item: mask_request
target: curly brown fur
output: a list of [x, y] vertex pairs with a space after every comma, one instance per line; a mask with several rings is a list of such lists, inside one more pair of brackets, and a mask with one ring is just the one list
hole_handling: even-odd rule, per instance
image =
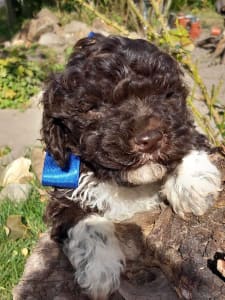
[[[169, 168], [180, 162], [181, 158], [193, 148], [198, 149], [206, 146], [206, 139], [196, 131], [191, 117], [186, 105], [187, 90], [182, 79], [182, 73], [176, 61], [166, 53], [162, 52], [155, 46], [143, 40], [136, 40], [115, 36], [107, 38], [96, 34], [95, 39], [85, 38], [77, 43], [66, 67], [65, 71], [52, 77], [45, 92], [43, 100], [44, 109], [42, 134], [46, 146], [60, 166], [65, 166], [69, 151], [79, 155], [82, 161], [101, 178], [107, 179], [112, 178], [118, 181], [123, 179], [127, 169], [136, 168], [146, 163], [148, 159], [165, 165]], [[152, 132], [152, 147], [145, 149], [134, 140], [147, 130]], [[160, 141], [155, 140], [154, 131], [162, 136]]]
[[119, 221], [128, 219], [136, 213], [149, 210], [159, 202], [159, 191], [163, 192], [175, 211], [182, 216], [187, 212], [192, 212], [197, 215], [203, 214], [211, 205], [218, 192], [220, 183], [218, 171], [210, 162], [205, 151], [210, 148], [205, 137], [196, 131], [192, 117], [186, 105], [187, 89], [183, 81], [183, 74], [178, 64], [171, 56], [144, 40], [133, 40], [118, 36], [105, 37], [96, 33], [94, 38], [84, 38], [77, 43], [64, 71], [53, 76], [50, 80], [43, 96], [43, 117], [42, 136], [47, 149], [60, 166], [64, 167], [71, 152], [81, 157], [81, 174], [78, 188], [74, 190], [55, 190], [51, 195], [51, 199], [46, 212], [46, 220], [51, 226], [51, 237], [55, 240], [63, 243], [64, 251], [76, 270], [75, 275], [77, 281], [92, 299], [105, 299], [118, 289], [120, 276], [126, 260], [136, 260], [144, 248], [143, 236], [140, 227], [127, 223], [121, 225]]
[[52, 226], [51, 233], [51, 238], [56, 241], [63, 242], [67, 238], [67, 234], [68, 230], [72, 227], [88, 214], [88, 210], [81, 209], [79, 205], [70, 200], [65, 197], [61, 191], [55, 190], [52, 194], [53, 201], [50, 201], [47, 209], [44, 216], [44, 220]]

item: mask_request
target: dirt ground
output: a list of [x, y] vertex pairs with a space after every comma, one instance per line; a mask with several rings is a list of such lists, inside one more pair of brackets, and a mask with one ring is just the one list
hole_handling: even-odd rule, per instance
[[[218, 96], [218, 102], [225, 106], [225, 65], [220, 64], [218, 60], [213, 59], [213, 55], [207, 51], [196, 46], [193, 52], [192, 51], [192, 55], [193, 61], [197, 64], [199, 68], [199, 72], [210, 94], [214, 84], [216, 88], [220, 84], [220, 88]], [[199, 18], [201, 26], [201, 34], [196, 41], [197, 42], [206, 38], [210, 37], [211, 33], [213, 27], [219, 27], [223, 32], [224, 26], [224, 17], [218, 14], [213, 10], [207, 9], [209, 10], [200, 10], [196, 12], [197, 18]]]
[[198, 47], [196, 47], [192, 53], [192, 57], [194, 61], [198, 64], [199, 72], [210, 94], [213, 86], [214, 85], [216, 89], [220, 84], [220, 87], [218, 97], [218, 102], [222, 104], [223, 105], [225, 105], [225, 65], [219, 63], [218, 60], [213, 59], [213, 58], [212, 54], [205, 50]]

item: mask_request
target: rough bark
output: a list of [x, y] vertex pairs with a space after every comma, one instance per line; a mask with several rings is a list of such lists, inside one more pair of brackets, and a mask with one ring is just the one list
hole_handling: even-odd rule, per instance
[[[225, 257], [225, 208], [216, 208], [203, 217], [191, 217], [189, 221], [184, 221], [175, 216], [169, 208], [163, 211], [154, 225], [154, 227], [147, 239], [147, 244], [148, 252], [146, 256], [146, 262], [160, 267], [175, 289], [178, 295], [182, 299], [225, 299], [225, 286], [224, 279], [217, 270], [217, 259]], [[224, 206], [225, 195], [223, 192], [223, 204]]]
[[[218, 200], [215, 205], [208, 213], [201, 217], [190, 216], [188, 220], [183, 220], [173, 213], [169, 207], [163, 210], [157, 218], [153, 228], [147, 238], [147, 245], [146, 262], [160, 267], [175, 289], [178, 295], [182, 299], [225, 299], [225, 279], [217, 269], [218, 258], [223, 262], [225, 257], [225, 192], [223, 184], [223, 189]], [[214, 157], [215, 162], [222, 171], [222, 180], [225, 181], [225, 161], [218, 156]]]
[[[144, 254], [136, 264], [131, 264], [122, 280], [120, 292], [110, 298], [114, 300], [124, 299], [129, 300], [154, 300], [158, 299], [169, 300], [183, 299], [206, 300], [225, 300], [225, 189], [223, 189], [218, 200], [215, 205], [208, 213], [201, 217], [189, 216], [184, 220], [180, 218], [168, 207], [158, 211], [136, 215], [131, 221], [142, 228], [146, 249]], [[14, 290], [14, 300], [42, 299], [49, 300], [55, 299], [59, 300], [86, 299], [80, 292], [78, 287], [74, 284], [72, 268], [63, 253], [59, 245], [49, 239], [49, 235], [45, 234], [40, 240], [38, 245], [28, 261], [23, 276], [18, 285]], [[225, 160], [215, 155], [214, 160], [221, 170], [225, 182]]]

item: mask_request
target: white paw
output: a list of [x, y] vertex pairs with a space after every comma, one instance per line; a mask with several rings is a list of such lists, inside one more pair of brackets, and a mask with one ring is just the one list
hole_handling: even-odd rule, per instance
[[120, 275], [124, 268], [125, 260], [124, 256], [120, 248], [119, 243], [114, 233], [114, 225], [101, 216], [93, 215], [83, 220], [82, 220], [75, 226], [69, 230], [68, 235], [69, 237], [65, 243], [64, 247], [64, 251], [68, 257], [71, 263], [76, 269], [75, 277], [78, 283], [92, 299], [104, 299], [119, 288], [120, 280]]
[[221, 188], [221, 176], [219, 170], [210, 161], [206, 152], [202, 151], [193, 151], [186, 156], [176, 170], [175, 173], [169, 176], [164, 186], [162, 191], [172, 206], [174, 211], [179, 215], [184, 216], [184, 213], [189, 213], [191, 212], [196, 215], [203, 215], [213, 204], [215, 199], [216, 199]]
[[128, 182], [134, 184], [139, 185], [151, 183], [161, 180], [165, 175], [167, 170], [165, 166], [155, 163], [151, 162], [149, 163], [144, 165], [137, 169], [129, 171], [127, 174], [127, 178]]

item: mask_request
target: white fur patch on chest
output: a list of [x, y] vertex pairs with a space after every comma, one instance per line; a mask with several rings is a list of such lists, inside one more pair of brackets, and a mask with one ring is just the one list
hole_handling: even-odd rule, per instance
[[150, 210], [159, 204], [160, 200], [158, 192], [161, 186], [158, 183], [142, 185], [143, 186], [129, 187], [119, 186], [115, 183], [109, 182], [102, 182], [97, 180], [91, 172], [80, 175], [79, 185], [77, 189], [73, 191], [72, 195], [69, 199], [79, 203], [82, 208], [95, 208], [102, 212], [105, 218], [114, 221], [120, 221], [131, 218], [135, 213]]

